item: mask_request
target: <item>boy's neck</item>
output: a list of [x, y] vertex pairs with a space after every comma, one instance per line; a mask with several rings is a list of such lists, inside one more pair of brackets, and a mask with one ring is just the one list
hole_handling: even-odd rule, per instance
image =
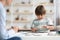
[[43, 18], [39, 18], [41, 19], [37, 19], [40, 20], [45, 19]]
[[43, 19], [39, 19], [37, 20], [41, 20]]

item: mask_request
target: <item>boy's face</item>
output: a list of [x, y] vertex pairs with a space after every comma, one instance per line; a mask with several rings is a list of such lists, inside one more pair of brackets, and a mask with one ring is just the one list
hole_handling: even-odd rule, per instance
[[46, 16], [44, 15], [37, 15], [37, 17], [39, 20], [44, 18]]

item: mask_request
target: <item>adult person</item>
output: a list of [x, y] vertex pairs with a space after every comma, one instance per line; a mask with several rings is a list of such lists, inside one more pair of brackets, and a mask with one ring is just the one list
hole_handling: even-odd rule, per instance
[[[21, 40], [21, 38], [17, 37], [15, 37], [9, 38], [8, 32], [6, 28], [6, 11], [4, 7], [6, 4], [7, 2], [7, 5], [10, 5], [12, 1], [13, 0], [0, 0], [0, 40]], [[12, 29], [15, 31], [17, 29]]]

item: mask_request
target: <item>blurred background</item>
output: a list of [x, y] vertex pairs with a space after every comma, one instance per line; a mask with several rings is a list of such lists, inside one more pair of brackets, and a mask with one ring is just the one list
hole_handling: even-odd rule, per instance
[[[24, 29], [24, 28], [30, 29], [31, 28], [31, 24], [33, 20], [37, 17], [35, 16], [35, 9], [38, 5], [44, 5], [45, 8], [46, 10], [46, 17], [51, 18], [51, 20], [53, 20], [54, 25], [56, 26], [56, 25], [60, 25], [60, 19], [59, 19], [60, 18], [58, 15], [60, 15], [59, 13], [60, 13], [59, 11], [60, 9], [59, 8], [60, 8], [59, 4], [60, 2], [59, 1], [58, 2], [55, 2], [55, 0], [12, 0], [12, 4], [7, 7], [6, 7], [6, 12], [8, 13], [6, 15], [8, 16], [6, 17], [7, 19], [6, 19], [6, 26], [8, 28], [14, 26], [20, 27], [21, 29]], [[56, 10], [56, 7], [57, 7], [57, 10]], [[55, 5], [58, 4], [57, 6]], [[59, 2], [59, 3], [58, 2]], [[57, 12], [56, 11], [57, 11]]]
[[[60, 7], [59, 3], [60, 5], [60, 0], [58, 0], [56, 3], [56, 24], [59, 25], [60, 25]], [[58, 4], [58, 5], [57, 6], [57, 4]]]

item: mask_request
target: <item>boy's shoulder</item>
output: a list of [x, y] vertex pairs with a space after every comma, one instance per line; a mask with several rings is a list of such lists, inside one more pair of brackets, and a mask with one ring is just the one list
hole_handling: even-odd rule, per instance
[[48, 20], [53, 20], [50, 18], [45, 18]]
[[38, 21], [38, 19], [34, 19], [33, 21]]
[[53, 19], [49, 18], [45, 18], [45, 20], [49, 22], [49, 21], [53, 21]]
[[[42, 19], [46, 21], [50, 21], [52, 19], [45, 17], [47, 18]], [[38, 19], [34, 19], [33, 21], [40, 21]]]

